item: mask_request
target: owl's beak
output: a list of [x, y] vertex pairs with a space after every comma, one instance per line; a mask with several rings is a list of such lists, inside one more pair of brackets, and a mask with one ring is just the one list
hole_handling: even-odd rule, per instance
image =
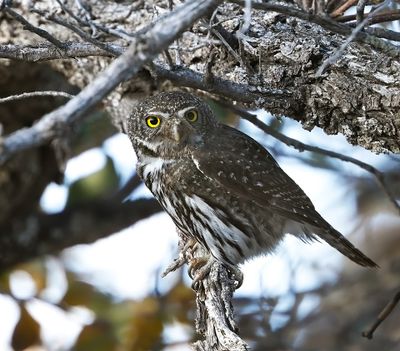
[[170, 129], [170, 135], [171, 139], [178, 143], [179, 143], [185, 139], [189, 136], [192, 130], [191, 126], [185, 121], [179, 120], [175, 121], [174, 120]]

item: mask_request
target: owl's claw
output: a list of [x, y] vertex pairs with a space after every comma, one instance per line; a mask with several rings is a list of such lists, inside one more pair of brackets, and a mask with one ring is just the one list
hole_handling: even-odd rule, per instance
[[[189, 276], [193, 279], [192, 286], [193, 290], [198, 290], [199, 286], [201, 282], [210, 272], [212, 266], [215, 262], [215, 259], [210, 255], [205, 256], [192, 259], [188, 264], [189, 266]], [[243, 274], [239, 268], [235, 267], [229, 267], [228, 269], [231, 276], [231, 279], [235, 280], [236, 284], [236, 289], [240, 288], [243, 282]]]
[[189, 262], [189, 274], [192, 279], [193, 279], [192, 286], [193, 290], [198, 290], [199, 286], [199, 285], [204, 278], [209, 274], [211, 267], [215, 261], [214, 260], [209, 254], [208, 256], [206, 256], [194, 258]]

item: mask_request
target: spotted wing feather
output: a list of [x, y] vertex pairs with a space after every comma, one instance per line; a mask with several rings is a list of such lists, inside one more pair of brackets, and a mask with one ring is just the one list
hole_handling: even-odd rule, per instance
[[323, 226], [330, 227], [328, 223], [317, 213], [311, 201], [301, 189], [279, 166], [267, 150], [254, 140], [241, 132], [227, 126], [220, 126], [221, 131], [213, 134], [214, 135], [208, 142], [209, 147], [204, 148], [201, 153], [194, 153], [194, 157], [201, 172], [217, 181], [227, 190], [253, 201], [262, 207], [272, 210], [283, 217], [292, 219], [301, 223], [305, 223], [315, 226]]

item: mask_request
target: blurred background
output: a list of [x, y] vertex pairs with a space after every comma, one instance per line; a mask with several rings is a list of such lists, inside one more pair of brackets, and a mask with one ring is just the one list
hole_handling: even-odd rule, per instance
[[[380, 265], [379, 271], [359, 267], [324, 243], [306, 244], [289, 235], [274, 255], [257, 258], [243, 265], [244, 284], [235, 294], [235, 310], [241, 334], [253, 350], [379, 350], [400, 350], [399, 308], [380, 326], [372, 340], [363, 339], [360, 333], [371, 325], [380, 311], [400, 288], [400, 218], [372, 176], [354, 165], [308, 152], [298, 152], [275, 140], [255, 127], [210, 102], [220, 120], [241, 130], [260, 142], [272, 153], [282, 167], [307, 193], [321, 214], [359, 248]], [[161, 273], [178, 254], [177, 239], [173, 223], [166, 214], [160, 212], [108, 237], [90, 244], [74, 246], [52, 256], [41, 257], [12, 268], [0, 276], [0, 350], [136, 350], [152, 350], [179, 351], [190, 350], [189, 343], [197, 339], [194, 329], [194, 296], [185, 267], [161, 279]], [[41, 212], [50, 214], [59, 213], [89, 200], [106, 198], [118, 192], [134, 179], [136, 158], [127, 136], [115, 132], [105, 112], [99, 110], [94, 112], [77, 135], [73, 157], [67, 163], [62, 181], [47, 185], [40, 197]], [[297, 122], [284, 118], [278, 120], [261, 111], [256, 111], [260, 119], [287, 135], [309, 144], [327, 148], [362, 160], [385, 172], [394, 192], [400, 197], [400, 156], [375, 155], [363, 149], [349, 145], [343, 136], [327, 136], [321, 130], [305, 131]], [[139, 182], [121, 201], [151, 197], [149, 191]]]

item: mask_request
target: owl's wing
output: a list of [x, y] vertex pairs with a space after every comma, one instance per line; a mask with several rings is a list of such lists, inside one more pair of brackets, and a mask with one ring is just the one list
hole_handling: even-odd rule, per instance
[[303, 223], [324, 227], [329, 225], [316, 211], [311, 201], [298, 185], [282, 170], [267, 150], [250, 137], [231, 127], [220, 125], [200, 151], [194, 151], [193, 158], [199, 171], [205, 175], [220, 183], [225, 190], [256, 203], [261, 207], [267, 208], [284, 217]]

